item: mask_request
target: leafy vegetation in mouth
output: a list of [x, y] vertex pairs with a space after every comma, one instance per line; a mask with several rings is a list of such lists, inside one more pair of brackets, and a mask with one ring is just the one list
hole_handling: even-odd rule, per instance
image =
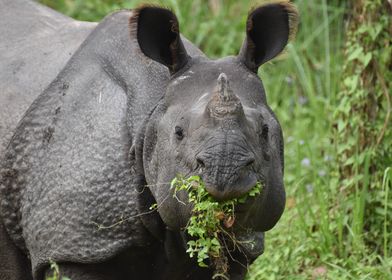
[[177, 192], [182, 191], [186, 191], [188, 195], [188, 202], [193, 205], [192, 214], [186, 227], [186, 231], [193, 239], [187, 242], [187, 252], [191, 258], [195, 256], [200, 267], [207, 267], [206, 261], [209, 259], [217, 275], [225, 275], [227, 272], [227, 258], [224, 250], [225, 244], [223, 240], [225, 236], [229, 237], [232, 242], [236, 240], [230, 229], [231, 229], [235, 222], [235, 206], [239, 204], [245, 203], [248, 198], [258, 196], [262, 190], [262, 184], [259, 182], [247, 193], [240, 197], [220, 202], [216, 201], [207, 191], [204, 184], [199, 176], [191, 176], [187, 178], [178, 176], [171, 181], [171, 186], [174, 190], [174, 197], [178, 199]]

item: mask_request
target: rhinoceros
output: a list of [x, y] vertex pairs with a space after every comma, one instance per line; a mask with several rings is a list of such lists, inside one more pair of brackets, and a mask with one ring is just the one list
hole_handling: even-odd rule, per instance
[[[39, 4], [24, 0], [0, 0], [0, 172], [0, 280], [42, 279], [51, 274], [50, 263], [57, 263], [61, 274], [74, 280], [133, 279], [212, 279], [212, 268], [202, 268], [186, 252], [188, 236], [184, 231], [192, 211], [192, 204], [186, 202], [187, 193], [179, 192], [175, 198], [169, 182], [179, 174], [200, 176], [211, 196], [220, 201], [241, 197], [252, 189], [256, 182], [264, 182], [261, 194], [235, 209], [235, 222], [232, 229], [239, 240], [253, 240], [252, 245], [230, 252], [228, 275], [231, 279], [243, 279], [248, 265], [264, 251], [264, 232], [272, 229], [281, 216], [285, 206], [283, 146], [282, 132], [278, 120], [268, 105], [262, 82], [257, 74], [258, 67], [280, 54], [295, 33], [298, 15], [293, 5], [282, 1], [251, 9], [246, 23], [245, 40], [238, 55], [212, 60], [180, 34], [177, 18], [172, 11], [156, 6], [142, 6], [136, 9], [113, 12], [98, 24], [73, 20]], [[159, 205], [157, 210], [150, 210], [153, 204]]]

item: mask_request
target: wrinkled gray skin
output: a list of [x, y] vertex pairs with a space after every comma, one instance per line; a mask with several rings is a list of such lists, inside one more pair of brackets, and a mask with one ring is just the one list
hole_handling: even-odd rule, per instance
[[[287, 42], [290, 30], [287, 13], [280, 19], [287, 30], [263, 38], [273, 42], [264, 44], [263, 55], [253, 53], [249, 33], [239, 56], [213, 60], [207, 58], [187, 40], [178, 38], [175, 16], [166, 10], [154, 8], [117, 12], [107, 16], [100, 24], [77, 22], [33, 2], [0, 0], [0, 155], [1, 159], [0, 190], [0, 279], [44, 279], [50, 260], [57, 262], [61, 272], [73, 280], [106, 279], [211, 279], [211, 270], [200, 268], [185, 252], [187, 239], [184, 229], [192, 207], [173, 198], [169, 183], [177, 174], [201, 176], [209, 192], [218, 200], [237, 197], [249, 191], [258, 180], [264, 183], [262, 194], [236, 209], [236, 222], [232, 230], [239, 240], [252, 241], [254, 246], [244, 245], [240, 252], [231, 252], [236, 261], [229, 259], [231, 279], [243, 279], [247, 265], [263, 252], [264, 233], [275, 225], [283, 211], [285, 200], [283, 184], [283, 141], [279, 124], [266, 102], [263, 86], [255, 72], [258, 66], [276, 56]], [[255, 16], [275, 13], [275, 7], [281, 16], [287, 7], [278, 6], [258, 11]], [[148, 211], [153, 202], [158, 204], [158, 211]], [[160, 37], [158, 51], [152, 47]], [[186, 201], [186, 194], [179, 193], [180, 200]], [[159, 30], [169, 24], [173, 25], [165, 31]], [[151, 25], [153, 29], [141, 28]]]

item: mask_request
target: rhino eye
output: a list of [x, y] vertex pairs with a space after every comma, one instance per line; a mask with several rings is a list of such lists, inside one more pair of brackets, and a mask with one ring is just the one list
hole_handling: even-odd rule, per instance
[[267, 141], [268, 140], [268, 136], [269, 128], [267, 124], [264, 124], [262, 127], [261, 137], [265, 140]]
[[175, 133], [178, 140], [182, 140], [184, 136], [183, 133], [183, 129], [181, 127], [177, 126], [175, 128]]

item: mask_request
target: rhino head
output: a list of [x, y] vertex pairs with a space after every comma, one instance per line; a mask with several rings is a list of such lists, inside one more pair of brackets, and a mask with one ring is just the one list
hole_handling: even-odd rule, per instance
[[[188, 55], [180, 36], [177, 18], [171, 11], [157, 7], [143, 7], [137, 10], [131, 21], [131, 27], [142, 52], [151, 59], [168, 67], [170, 74], [170, 78], [162, 98], [141, 127], [133, 146], [132, 153], [136, 163], [135, 168], [139, 176], [141, 198], [146, 199], [145, 193], [150, 193], [152, 198], [143, 201], [146, 211], [149, 203], [157, 202], [159, 217], [170, 230], [179, 230], [185, 227], [190, 216], [192, 206], [183, 202], [187, 201], [186, 194], [180, 194], [180, 201], [173, 198], [173, 191], [170, 187], [170, 182], [178, 173], [185, 176], [199, 175], [205, 183], [207, 191], [215, 198], [220, 201], [238, 197], [246, 193], [259, 181], [264, 184], [262, 194], [236, 209], [236, 217], [235, 230], [241, 231], [250, 229], [255, 232], [263, 232], [272, 228], [277, 222], [282, 214], [285, 204], [285, 194], [283, 182], [283, 143], [281, 127], [273, 112], [268, 106], [262, 82], [257, 74], [258, 67], [278, 55], [284, 48], [296, 30], [297, 12], [291, 4], [281, 2], [258, 7], [250, 12], [247, 21], [245, 41], [238, 55], [212, 60], [202, 56], [192, 57]], [[145, 219], [145, 223], [153, 229], [155, 225]]]

